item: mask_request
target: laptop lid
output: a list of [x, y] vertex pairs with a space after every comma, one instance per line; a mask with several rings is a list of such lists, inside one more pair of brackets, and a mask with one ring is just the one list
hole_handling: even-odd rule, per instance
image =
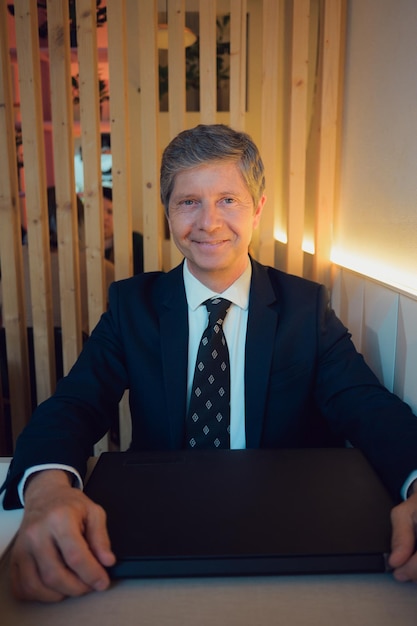
[[110, 539], [118, 562], [109, 570], [112, 577], [138, 577], [205, 576], [367, 572], [386, 571], [386, 554], [390, 551], [390, 512], [393, 502], [373, 469], [357, 449], [320, 449], [173, 451], [136, 453], [112, 452], [101, 455], [86, 486], [86, 494], [106, 509]]

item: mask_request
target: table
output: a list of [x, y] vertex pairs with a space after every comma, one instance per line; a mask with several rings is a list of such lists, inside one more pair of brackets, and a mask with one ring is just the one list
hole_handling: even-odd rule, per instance
[[[4, 511], [2, 504], [3, 500], [3, 493], [0, 498], [0, 557], [4, 552], [12, 539], [20, 523], [23, 514], [22, 510]], [[7, 472], [11, 459], [10, 457], [0, 457], [0, 485], [2, 485], [6, 477]]]
[[[66, 626], [85, 623], [102, 626], [129, 625], [148, 626], [270, 626], [417, 626], [417, 585], [397, 583], [390, 574], [297, 576], [265, 577], [125, 580], [116, 582], [108, 591], [68, 600], [56, 605], [44, 605], [37, 603], [19, 603], [11, 597], [8, 578], [9, 554], [6, 549], [0, 562], [0, 608], [2, 626]], [[4, 546], [12, 537], [20, 522], [22, 511], [5, 511], [0, 509], [0, 545]], [[9, 459], [0, 459], [0, 482], [6, 474]]]

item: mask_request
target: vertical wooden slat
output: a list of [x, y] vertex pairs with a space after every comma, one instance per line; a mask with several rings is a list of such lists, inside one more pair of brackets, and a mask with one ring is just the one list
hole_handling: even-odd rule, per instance
[[[168, 63], [169, 79], [168, 83], [169, 115], [169, 120], [170, 138], [175, 137], [178, 133], [184, 129], [185, 121], [186, 97], [184, 32], [185, 22], [185, 0], [168, 0]], [[172, 238], [170, 240], [170, 253], [171, 267], [177, 265], [182, 260], [182, 256], [175, 244]]]
[[23, 267], [21, 243], [21, 229], [18, 184], [17, 176], [12, 84], [11, 79], [8, 34], [6, 28], [7, 24], [6, 3], [1, 1], [0, 6], [0, 135], [3, 139], [0, 143], [0, 205], [0, 254], [2, 293], [2, 323], [5, 328], [7, 348], [7, 359], [12, 427], [12, 437], [14, 442], [28, 419], [31, 411], [30, 400], [30, 388], [26, 326], [26, 317], [23, 286]]
[[[98, 74], [98, 62], [96, 20], [96, 2], [92, 0], [77, 0], [76, 8], [77, 14], [77, 39], [79, 70], [80, 115], [84, 178], [84, 205], [85, 227], [89, 330], [93, 329], [106, 307], [104, 265], [104, 246], [103, 207], [101, 175], [101, 154]], [[108, 435], [105, 435], [93, 448], [96, 455], [108, 449]]]
[[139, 65], [141, 89], [142, 160], [143, 164], [142, 179], [142, 195], [144, 230], [144, 268], [146, 272], [161, 269], [161, 243], [162, 239], [160, 199], [159, 194], [159, 111], [157, 50], [156, 36], [157, 28], [157, 5], [155, 0], [141, 0], [139, 7], [138, 37], [141, 42]]
[[330, 261], [336, 189], [336, 177], [338, 165], [338, 144], [340, 128], [342, 74], [343, 36], [345, 26], [346, 0], [324, 0], [324, 27], [322, 49], [322, 75], [319, 94], [320, 102], [320, 125], [317, 191], [317, 200], [315, 230], [315, 252], [313, 264], [314, 279], [330, 286]]
[[237, 130], [244, 130], [245, 126], [246, 108], [246, 52], [247, 30], [247, 0], [231, 0], [231, 14], [230, 69], [230, 125]]
[[200, 121], [204, 124], [210, 124], [216, 121], [217, 100], [216, 77], [216, 1], [200, 0], [199, 9], [200, 56], [199, 57], [200, 83]]
[[73, 125], [73, 113], [71, 101], [71, 74], [69, 30], [69, 12], [67, 3], [48, 0], [47, 8], [48, 14], [48, 33], [49, 55], [51, 60], [50, 69], [52, 117], [55, 184], [57, 211], [58, 250], [61, 322], [62, 330], [63, 366], [64, 375], [68, 372], [79, 354], [82, 344], [80, 285], [77, 209], [75, 191]]
[[185, 0], [168, 0], [168, 55], [169, 85], [169, 120], [170, 138], [175, 137], [180, 131], [184, 129], [184, 124], [186, 103], [185, 90], [185, 55], [184, 38], [185, 16]]
[[293, 9], [293, 28], [291, 68], [290, 133], [289, 142], [289, 167], [287, 221], [287, 269], [290, 273], [303, 276], [303, 255], [302, 246], [304, 229], [305, 196], [306, 184], [307, 112], [309, 32], [310, 0], [294, 0]]
[[128, 82], [127, 73], [127, 36], [126, 13], [126, 0], [107, 0], [108, 49], [109, 75], [111, 133], [112, 163], [113, 205], [115, 262], [115, 280], [123, 279], [131, 275], [133, 270], [132, 249], [132, 214], [130, 186], [129, 131], [129, 119], [127, 89]]
[[279, 3], [274, 0], [264, 0], [263, 5], [262, 61], [262, 102], [261, 106], [262, 114], [261, 149], [266, 172], [268, 201], [265, 206], [259, 229], [259, 251], [258, 256], [261, 262], [270, 265], [274, 265], [275, 248], [274, 231], [278, 200], [273, 182], [275, 176], [278, 169], [276, 144], [276, 140], [278, 123], [277, 119], [278, 103], [278, 47]]
[[77, 36], [79, 71], [81, 141], [84, 169], [84, 202], [88, 307], [89, 329], [93, 329], [105, 308], [105, 285], [103, 260], [104, 256], [104, 242], [101, 179], [101, 157], [98, 70], [97, 37], [96, 28], [96, 2], [92, 0], [77, 0], [76, 8], [77, 12]]
[[16, 0], [15, 5], [16, 34], [21, 100], [22, 129], [24, 152], [27, 220], [31, 292], [37, 397], [39, 403], [51, 395], [55, 386], [55, 360], [53, 328], [48, 214], [46, 192], [45, 155], [41, 90], [40, 57], [38, 34], [37, 5], [35, 0]]
[[[133, 269], [132, 222], [132, 206], [130, 188], [131, 175], [129, 145], [129, 116], [127, 91], [128, 87], [127, 64], [127, 39], [126, 0], [107, 0], [108, 49], [110, 106], [112, 161], [113, 207], [114, 231], [115, 267], [115, 279], [119, 280], [132, 275]], [[127, 449], [130, 444], [131, 436], [131, 420], [127, 390], [119, 404], [119, 422], [120, 446], [122, 450]]]

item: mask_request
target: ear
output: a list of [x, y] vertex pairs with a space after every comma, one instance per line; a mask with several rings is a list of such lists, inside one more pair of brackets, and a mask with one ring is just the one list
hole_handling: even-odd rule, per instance
[[259, 201], [254, 214], [253, 219], [253, 229], [256, 229], [259, 224], [264, 206], [267, 199], [265, 194], [263, 194]]

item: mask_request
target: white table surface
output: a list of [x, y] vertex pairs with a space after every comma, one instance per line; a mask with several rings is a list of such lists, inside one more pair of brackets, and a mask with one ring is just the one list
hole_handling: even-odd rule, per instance
[[[107, 592], [90, 594], [82, 598], [70, 599], [55, 605], [17, 602], [11, 595], [9, 585], [9, 555], [6, 551], [0, 561], [0, 626], [71, 626], [85, 623], [91, 626], [185, 626], [391, 626], [417, 626], [417, 585], [397, 583], [390, 574], [248, 577], [176, 579], [150, 579], [117, 581]], [[0, 544], [2, 553], [17, 529], [22, 516], [22, 511], [5, 511], [0, 507]], [[0, 481], [6, 476], [9, 459], [0, 459]]]
[[[22, 510], [5, 511], [3, 508], [3, 493], [0, 497], [0, 558], [12, 539], [19, 525], [22, 518], [23, 512]], [[0, 457], [0, 486], [4, 482], [10, 462], [10, 457]]]

